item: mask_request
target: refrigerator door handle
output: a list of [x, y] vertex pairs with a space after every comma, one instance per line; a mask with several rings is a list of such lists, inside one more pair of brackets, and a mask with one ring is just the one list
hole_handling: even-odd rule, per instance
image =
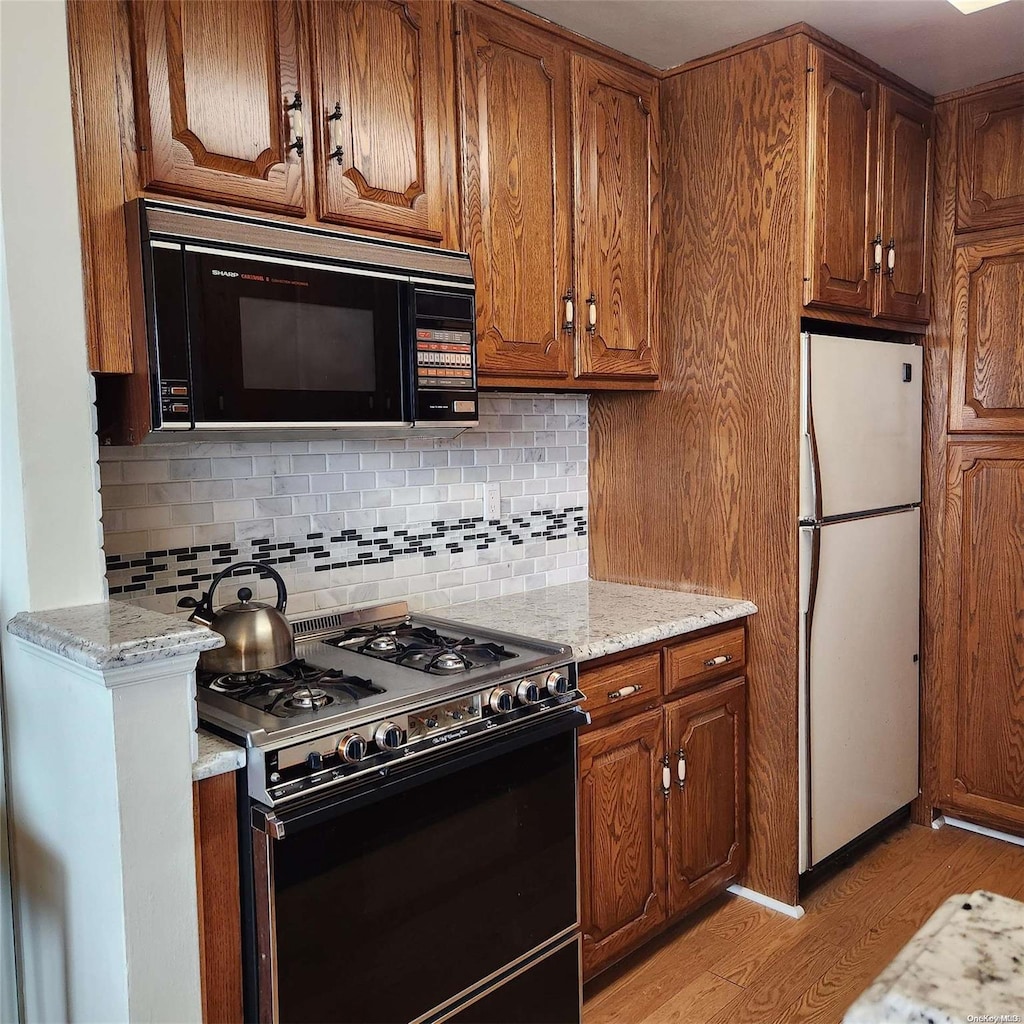
[[805, 780], [806, 786], [806, 810], [805, 837], [809, 868], [813, 864], [812, 851], [813, 822], [812, 807], [811, 733], [809, 725], [811, 718], [811, 655], [813, 623], [820, 569], [821, 528], [816, 525], [806, 530], [810, 546], [808, 565], [808, 583], [803, 625], [804, 681], [804, 720], [807, 724], [804, 733], [806, 768]]
[[809, 478], [814, 522], [822, 520], [823, 508], [820, 477], [820, 461], [815, 432], [812, 391], [812, 365], [810, 335], [805, 335], [804, 355], [805, 381], [804, 438], [808, 446]]

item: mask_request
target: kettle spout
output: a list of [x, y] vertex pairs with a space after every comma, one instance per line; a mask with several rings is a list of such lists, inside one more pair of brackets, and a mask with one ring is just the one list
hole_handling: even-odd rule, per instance
[[208, 594], [204, 594], [202, 599], [197, 601], [194, 597], [188, 596], [183, 597], [177, 602], [178, 608], [193, 608], [188, 620], [211, 628], [214, 617]]

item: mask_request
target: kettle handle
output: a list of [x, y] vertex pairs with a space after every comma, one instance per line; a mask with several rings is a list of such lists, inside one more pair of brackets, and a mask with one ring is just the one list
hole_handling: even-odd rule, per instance
[[250, 568], [269, 576], [275, 581], [277, 589], [277, 599], [276, 610], [284, 614], [286, 608], [287, 594], [285, 582], [277, 571], [265, 563], [249, 561], [231, 564], [224, 569], [212, 580], [209, 588], [198, 601], [191, 597], [184, 597], [178, 603], [178, 607], [190, 607], [194, 609], [189, 619], [199, 621], [208, 625], [214, 618], [213, 602], [214, 592], [222, 580], [243, 568]]

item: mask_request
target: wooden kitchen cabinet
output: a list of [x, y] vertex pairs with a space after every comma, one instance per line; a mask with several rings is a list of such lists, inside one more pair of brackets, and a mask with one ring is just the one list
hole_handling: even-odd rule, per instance
[[1024, 223], [1024, 115], [1024, 81], [1018, 80], [1001, 88], [987, 91], [962, 103], [959, 110], [958, 173], [956, 227], [958, 231], [971, 231]]
[[932, 169], [933, 114], [930, 105], [887, 84], [861, 66], [813, 43], [809, 44], [807, 235], [805, 302], [810, 316], [818, 308], [892, 321], [926, 322], [928, 318], [928, 278]]
[[[724, 629], [713, 628], [665, 645], [652, 645], [581, 666], [580, 681], [594, 724], [579, 737], [581, 893], [584, 975], [587, 980], [720, 891], [742, 874], [746, 863], [746, 719], [745, 678], [736, 675], [745, 662], [744, 625], [735, 623]], [[684, 695], [669, 692], [680, 671], [685, 675]], [[610, 694], [628, 691], [624, 698], [609, 699]]]
[[139, 188], [186, 198], [201, 199], [290, 214], [302, 214], [307, 206], [306, 165], [308, 97], [302, 38], [302, 12], [296, 0], [139, 0], [129, 4], [134, 72], [135, 140]]
[[927, 321], [929, 312], [928, 297], [928, 270], [930, 258], [931, 170], [933, 159], [933, 114], [930, 106], [882, 84], [880, 88], [879, 222], [884, 254], [883, 266], [876, 275], [875, 311], [881, 316], [897, 320]]
[[672, 916], [686, 912], [743, 872], [746, 853], [745, 697], [745, 681], [740, 677], [665, 705], [666, 748], [671, 776], [667, 810], [668, 914]]
[[577, 225], [573, 238], [576, 284], [576, 374], [582, 378], [657, 378], [658, 368], [656, 341], [658, 253], [660, 242], [660, 195], [659, 118], [657, 86], [652, 78], [574, 52], [571, 65]]
[[462, 220], [464, 245], [471, 257], [476, 284], [478, 374], [499, 384], [510, 378], [556, 382], [571, 377], [573, 367], [572, 326], [565, 313], [573, 286], [570, 235], [572, 208], [567, 62], [562, 41], [548, 33], [473, 4], [460, 4], [457, 10], [457, 39], [462, 138]]
[[659, 785], [664, 748], [662, 713], [659, 708], [582, 736], [579, 742], [582, 924], [584, 973], [589, 976], [633, 948], [656, 929], [665, 918], [664, 797]]
[[946, 507], [946, 632], [948, 674], [945, 707], [950, 708], [946, 728], [953, 733], [943, 742], [942, 809], [995, 827], [1020, 832], [1024, 824], [1024, 559], [1024, 440], [958, 443], [949, 444]]
[[234, 771], [193, 783], [193, 803], [199, 920], [200, 961], [203, 1020], [212, 1024], [232, 1024], [243, 1021], [241, 914], [236, 777]]
[[954, 248], [949, 425], [952, 432], [1024, 432], [1024, 249], [1024, 231], [1014, 236], [973, 241]]
[[426, 239], [458, 247], [457, 226], [448, 219], [454, 215], [456, 171], [452, 90], [451, 6], [426, 0], [364, 2], [360, 0], [334, 0], [309, 6], [313, 86], [308, 129], [315, 137], [318, 212], [320, 220]]
[[809, 271], [806, 304], [870, 313], [872, 309], [872, 239], [876, 232], [877, 97], [878, 81], [864, 69], [814, 44], [809, 45], [808, 128], [808, 263]]

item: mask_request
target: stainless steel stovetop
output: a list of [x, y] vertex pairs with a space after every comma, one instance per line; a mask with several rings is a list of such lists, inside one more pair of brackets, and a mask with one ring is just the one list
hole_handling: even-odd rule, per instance
[[294, 621], [297, 663], [261, 677], [225, 677], [199, 672], [197, 694], [200, 721], [246, 745], [250, 797], [273, 806], [384, 776], [412, 758], [442, 754], [447, 749], [527, 724], [582, 701], [570, 647], [480, 628], [456, 621], [410, 613], [404, 601], [388, 605]]

